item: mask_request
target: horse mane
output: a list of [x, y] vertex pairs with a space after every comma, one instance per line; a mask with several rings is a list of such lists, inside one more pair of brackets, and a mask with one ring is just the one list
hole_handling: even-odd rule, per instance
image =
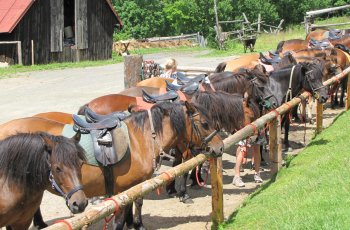
[[214, 123], [215, 127], [220, 129], [224, 128], [227, 131], [232, 132], [239, 129], [243, 127], [244, 122], [244, 118], [243, 101], [242, 95], [235, 94], [231, 94], [226, 92], [221, 91], [217, 91], [213, 93], [205, 92], [198, 92], [193, 96], [192, 100], [198, 104], [202, 105], [209, 113], [209, 115]]
[[281, 53], [283, 49], [283, 44], [284, 46], [285, 41], [282, 41], [278, 43], [276, 50], [278, 53]]
[[[49, 148], [43, 138], [47, 138], [55, 143], [51, 153], [57, 162], [63, 162], [64, 165], [71, 166], [76, 168], [80, 167], [80, 160], [85, 160], [85, 154], [83, 148], [78, 143], [71, 139], [61, 136], [55, 136], [41, 132], [37, 133], [20, 133], [9, 137], [1, 141], [0, 142], [0, 173], [2, 178], [6, 178], [10, 186], [16, 185], [21, 185], [25, 188], [30, 189], [38, 189], [38, 188], [47, 186], [50, 168], [49, 167], [48, 160], [50, 152]], [[73, 154], [73, 152], [77, 152], [79, 154]]]
[[210, 81], [213, 86], [215, 90], [219, 90], [224, 91], [230, 93], [244, 93], [245, 89], [247, 88], [249, 83], [246, 78], [247, 74], [247, 73], [243, 72], [235, 73], [228, 71], [227, 71], [219, 73], [215, 73], [209, 76]]
[[[163, 131], [162, 121], [165, 116], [169, 116], [170, 118], [171, 125], [174, 130], [178, 135], [183, 134], [186, 130], [185, 115], [183, 109], [183, 104], [179, 102], [160, 102], [151, 107], [151, 111], [155, 132], [160, 136]], [[143, 132], [145, 122], [150, 120], [149, 118], [147, 110], [142, 110], [131, 113], [130, 118], [136, 126], [135, 128], [140, 128]]]
[[221, 62], [223, 63], [219, 63], [219, 64], [214, 71], [214, 73], [217, 73], [224, 72], [225, 69], [227, 64], [226, 62]]

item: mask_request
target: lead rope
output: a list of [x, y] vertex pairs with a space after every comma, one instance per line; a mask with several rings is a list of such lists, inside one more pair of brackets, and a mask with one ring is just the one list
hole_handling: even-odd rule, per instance
[[292, 69], [290, 77], [289, 86], [287, 91], [286, 96], [285, 102], [287, 102], [292, 99], [292, 82], [294, 70], [296, 66], [295, 64], [292, 68]]

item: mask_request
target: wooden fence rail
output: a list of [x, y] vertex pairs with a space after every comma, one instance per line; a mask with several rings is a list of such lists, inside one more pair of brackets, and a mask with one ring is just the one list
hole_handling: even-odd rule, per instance
[[[63, 221], [50, 226], [45, 229], [54, 230], [79, 229], [84, 228], [114, 213], [116, 209], [120, 210], [138, 198], [143, 196], [163, 185], [191, 170], [208, 159], [208, 155], [200, 154], [190, 160], [181, 164], [162, 173], [158, 176], [137, 185], [125, 191], [118, 195], [112, 197], [113, 200], [108, 200], [96, 205], [92, 205], [89, 210], [72, 218]], [[235, 144], [244, 139], [252, 135], [258, 128], [262, 128], [269, 123], [270, 127], [270, 155], [270, 159], [272, 163], [272, 170], [275, 174], [281, 166], [282, 156], [280, 136], [279, 134], [280, 130], [279, 121], [281, 115], [287, 112], [293, 107], [299, 104], [303, 100], [309, 97], [310, 93], [305, 92], [285, 103], [278, 108], [264, 115], [227, 138], [224, 141], [225, 148]], [[221, 158], [211, 160], [210, 168], [211, 172], [219, 172], [211, 174], [212, 190], [212, 219], [215, 226], [223, 221], [223, 200]], [[350, 73], [350, 66], [343, 72], [324, 82], [323, 85], [330, 85], [338, 81]], [[350, 97], [347, 95], [347, 104], [346, 109], [349, 109], [350, 103]], [[318, 110], [317, 116], [322, 118], [322, 110]], [[350, 92], [350, 82], [348, 85], [348, 92]]]

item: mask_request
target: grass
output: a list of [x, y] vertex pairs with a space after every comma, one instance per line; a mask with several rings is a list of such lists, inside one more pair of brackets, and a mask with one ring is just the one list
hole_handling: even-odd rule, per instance
[[323, 131], [320, 135], [316, 136], [308, 146], [296, 157], [289, 162], [289, 167], [281, 170], [278, 174], [274, 183], [268, 183], [250, 197], [245, 203], [243, 207], [236, 211], [226, 223], [220, 226], [220, 229], [336, 229], [350, 229], [350, 198], [349, 194], [350, 188], [350, 171], [348, 168], [350, 164], [349, 143], [350, 134], [348, 131], [350, 128], [350, 112], [346, 112], [339, 116], [332, 126]]

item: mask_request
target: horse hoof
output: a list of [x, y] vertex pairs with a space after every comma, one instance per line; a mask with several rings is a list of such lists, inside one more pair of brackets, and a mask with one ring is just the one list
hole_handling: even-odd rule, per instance
[[141, 230], [148, 230], [142, 225], [136, 225], [134, 224], [133, 228], [130, 229]]
[[193, 204], [194, 202], [188, 194], [184, 194], [184, 195], [179, 197], [180, 202], [187, 204]]
[[169, 189], [171, 190], [167, 190], [167, 193], [169, 198], [173, 198], [176, 197], [177, 193], [177, 191], [173, 189]]

